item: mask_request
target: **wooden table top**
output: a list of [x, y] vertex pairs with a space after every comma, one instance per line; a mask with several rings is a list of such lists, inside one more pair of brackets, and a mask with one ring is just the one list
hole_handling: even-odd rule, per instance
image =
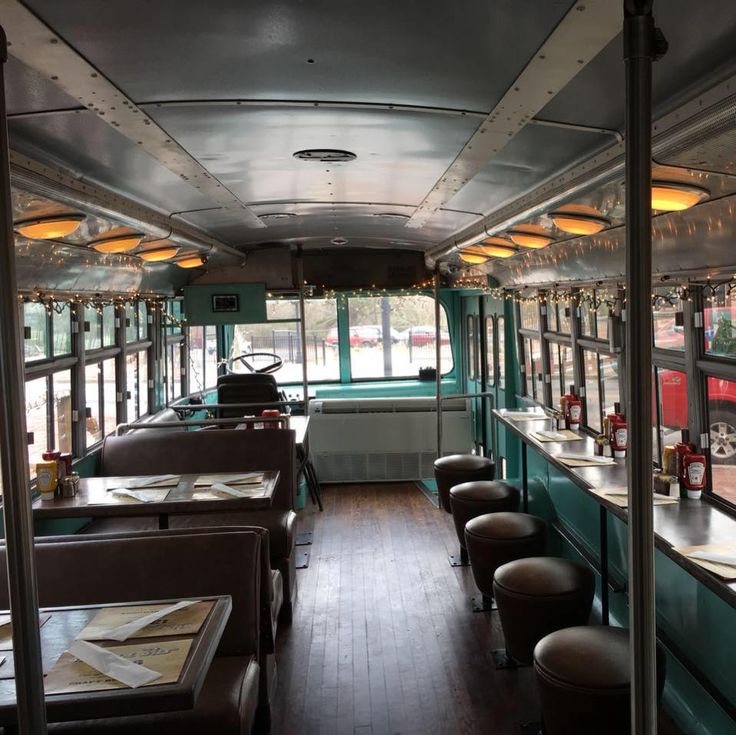
[[[732, 606], [736, 608], [736, 582], [727, 582], [710, 573], [677, 551], [675, 547], [725, 543], [736, 539], [736, 519], [720, 510], [706, 500], [683, 500], [677, 504], [655, 505], [653, 517], [656, 547], [680, 566]], [[591, 490], [604, 488], [627, 487], [628, 483], [625, 459], [616, 460], [614, 465], [595, 467], [571, 468], [556, 459], [556, 455], [567, 453], [593, 455], [595, 441], [583, 432], [579, 432], [583, 440], [571, 442], [540, 442], [531, 434], [536, 431], [556, 429], [550, 417], [538, 410], [541, 420], [519, 422], [507, 417], [505, 409], [495, 409], [492, 414], [528, 445], [532, 447], [552, 465], [624, 523], [628, 523], [628, 511], [603, 498]]]
[[[202, 597], [215, 603], [199, 631], [193, 638], [190, 650], [177, 682], [136, 688], [126, 688], [90, 692], [46, 695], [47, 721], [55, 722], [192, 709], [205, 679], [231, 611], [232, 605], [230, 596]], [[48, 672], [62, 653], [101, 608], [120, 607], [141, 604], [170, 604], [179, 600], [166, 600], [135, 603], [118, 603], [73, 607], [49, 608], [40, 611], [51, 615], [40, 630], [44, 675]], [[0, 679], [0, 726], [12, 726], [17, 722], [15, 686], [12, 651], [1, 651], [7, 658], [0, 668], [0, 676], [8, 672], [8, 677]], [[136, 643], [145, 639], [130, 638], [126, 643]], [[166, 639], [146, 638], [147, 642]]]
[[81, 478], [77, 495], [72, 498], [56, 498], [52, 500], [36, 499], [32, 505], [34, 520], [57, 518], [125, 516], [150, 516], [159, 514], [196, 513], [243, 510], [258, 510], [270, 507], [274, 490], [279, 477], [279, 471], [264, 471], [264, 491], [258, 495], [241, 498], [227, 497], [212, 498], [207, 495], [208, 487], [195, 487], [196, 480], [202, 475], [225, 478], [244, 473], [207, 473], [178, 475], [179, 481], [175, 487], [165, 488], [136, 488], [140, 490], [168, 490], [164, 498], [150, 502], [141, 502], [117, 497], [111, 494], [112, 489], [125, 487], [132, 480], [144, 480], [147, 476]]

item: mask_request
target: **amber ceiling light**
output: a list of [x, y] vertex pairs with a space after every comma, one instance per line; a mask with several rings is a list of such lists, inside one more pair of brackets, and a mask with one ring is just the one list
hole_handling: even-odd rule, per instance
[[199, 255], [191, 256], [175, 261], [176, 265], [182, 268], [188, 269], [195, 268], [202, 266], [206, 263], [206, 257]]
[[508, 234], [514, 243], [522, 247], [534, 249], [544, 248], [553, 242], [554, 238], [549, 232], [539, 225], [525, 224], [513, 228], [508, 231]]
[[64, 238], [76, 231], [85, 218], [85, 215], [59, 215], [25, 220], [19, 222], [14, 225], [16, 231], [21, 235], [30, 239], [34, 239], [43, 240]]
[[709, 196], [710, 192], [700, 187], [676, 182], [659, 181], [655, 180], [652, 184], [652, 209], [660, 211], [681, 211], [689, 208], [702, 201]]
[[475, 246], [476, 247], [471, 246], [459, 251], [458, 254], [461, 260], [469, 264], [479, 265], [488, 261], [489, 257], [481, 247]]
[[159, 262], [168, 260], [175, 256], [180, 249], [176, 247], [164, 247], [144, 251], [137, 253], [138, 257], [147, 262]]
[[106, 254], [112, 254], [128, 252], [139, 246], [143, 238], [142, 234], [128, 234], [124, 235], [120, 235], [95, 241], [91, 243], [91, 247], [98, 252]]
[[480, 245], [482, 252], [491, 257], [495, 257], [506, 258], [515, 255], [518, 251], [514, 247], [511, 241], [500, 237], [490, 237], [483, 241]]
[[564, 206], [552, 212], [548, 215], [556, 227], [566, 233], [577, 235], [594, 235], [610, 225], [610, 221], [594, 208], [586, 205], [577, 205], [573, 204]]

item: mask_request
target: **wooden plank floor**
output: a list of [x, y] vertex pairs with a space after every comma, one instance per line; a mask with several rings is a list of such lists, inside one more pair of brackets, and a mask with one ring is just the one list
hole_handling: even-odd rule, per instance
[[309, 508], [300, 515], [300, 530], [314, 530], [309, 569], [298, 571], [299, 598], [291, 628], [281, 631], [278, 650], [279, 684], [274, 703], [272, 732], [276, 735], [456, 735], [518, 733], [519, 722], [536, 719], [538, 707], [531, 669], [495, 671], [490, 658], [491, 649], [503, 646], [497, 615], [470, 612], [470, 596], [476, 592], [468, 568], [452, 569], [446, 555], [457, 550], [457, 538], [449, 515], [434, 508], [412, 482], [333, 486], [324, 487], [325, 513], [319, 514]]

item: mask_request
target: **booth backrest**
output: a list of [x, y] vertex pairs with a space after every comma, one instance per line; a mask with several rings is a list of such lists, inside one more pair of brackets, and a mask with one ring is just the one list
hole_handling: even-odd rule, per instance
[[[218, 649], [220, 655], [258, 655], [260, 638], [262, 539], [259, 533], [242, 530], [237, 532], [209, 529], [210, 533], [161, 534], [154, 532], [125, 537], [93, 536], [59, 539], [48, 538], [35, 544], [38, 579], [39, 606], [44, 607], [231, 595], [233, 608]], [[9, 608], [5, 546], [0, 546], [0, 609]]]
[[279, 470], [280, 476], [273, 498], [272, 507], [284, 510], [293, 510], [296, 491], [296, 470], [295, 431], [284, 429], [232, 430], [169, 432], [143, 431], [118, 437], [109, 435], [104, 442], [101, 455], [100, 474], [104, 476], [137, 475], [172, 473], [186, 474], [192, 473], [235, 472], [259, 470]]

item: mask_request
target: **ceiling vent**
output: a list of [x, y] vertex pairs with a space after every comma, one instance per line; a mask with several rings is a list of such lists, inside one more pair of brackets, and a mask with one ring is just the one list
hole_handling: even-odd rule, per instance
[[273, 213], [266, 213], [259, 215], [259, 219], [263, 221], [274, 222], [287, 220], [297, 216], [293, 213], [283, 212], [275, 212]]
[[306, 161], [311, 161], [329, 163], [347, 162], [355, 159], [357, 155], [349, 151], [334, 149], [305, 149], [307, 150], [298, 151], [293, 154], [295, 158]]

